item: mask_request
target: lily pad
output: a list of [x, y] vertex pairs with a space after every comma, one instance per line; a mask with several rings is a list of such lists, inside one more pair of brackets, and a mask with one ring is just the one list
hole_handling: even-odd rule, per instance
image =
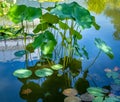
[[63, 68], [63, 65], [59, 64], [57, 64], [50, 67], [54, 70], [58, 70]]
[[39, 69], [35, 71], [35, 75], [39, 77], [44, 77], [49, 76], [53, 74], [53, 70], [52, 70], [48, 68], [42, 68], [44, 69]]
[[63, 92], [64, 95], [67, 96], [74, 96], [78, 94], [77, 90], [76, 89], [68, 88], [67, 90], [66, 88]]
[[31, 76], [32, 75], [32, 71], [27, 69], [17, 69], [19, 70], [14, 71], [13, 75], [19, 78], [27, 78]]
[[68, 96], [70, 97], [66, 97], [64, 100], [64, 102], [82, 102], [80, 98], [75, 96]]
[[92, 94], [94, 96], [103, 97], [104, 96], [104, 92], [102, 88], [96, 87], [91, 87], [87, 89], [88, 93]]

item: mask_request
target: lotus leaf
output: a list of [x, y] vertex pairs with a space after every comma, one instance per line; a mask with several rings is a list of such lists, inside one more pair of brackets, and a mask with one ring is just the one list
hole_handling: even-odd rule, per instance
[[18, 23], [22, 22], [24, 20], [32, 21], [33, 19], [38, 18], [42, 15], [42, 13], [41, 8], [28, 7], [24, 5], [15, 5], [11, 7], [9, 11], [8, 16], [10, 19], [12, 21], [17, 24]]
[[27, 78], [31, 76], [32, 75], [32, 71], [27, 69], [17, 69], [19, 70], [14, 71], [13, 75], [19, 78]]
[[49, 76], [53, 74], [53, 70], [52, 70], [48, 68], [42, 68], [44, 69], [39, 69], [35, 71], [35, 75], [39, 77], [44, 77]]
[[64, 100], [64, 102], [82, 102], [80, 98], [75, 96], [68, 96], [70, 97], [66, 97]]
[[109, 58], [113, 59], [114, 57], [112, 50], [105, 42], [98, 38], [95, 38], [95, 45], [106, 54], [110, 57]]
[[75, 2], [73, 2], [68, 4], [64, 3], [58, 5], [50, 11], [51, 13], [56, 15], [60, 18], [63, 19], [67, 18], [75, 20], [82, 28], [90, 28], [92, 24], [93, 23], [94, 23], [93, 15], [92, 17], [89, 12], [89, 11], [81, 6], [77, 3]]
[[91, 87], [87, 89], [88, 93], [93, 94], [91, 95], [96, 96], [103, 97], [104, 96], [104, 92], [102, 88], [96, 87]]
[[51, 68], [55, 70], [58, 70], [63, 68], [63, 65], [59, 64], [55, 64], [57, 65], [52, 65]]

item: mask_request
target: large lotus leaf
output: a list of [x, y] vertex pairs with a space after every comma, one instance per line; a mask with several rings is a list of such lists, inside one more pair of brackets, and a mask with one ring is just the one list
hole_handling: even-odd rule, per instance
[[49, 76], [53, 74], [53, 70], [52, 70], [48, 68], [42, 68], [44, 69], [39, 69], [35, 71], [35, 75], [39, 77], [44, 77]]
[[55, 64], [57, 65], [53, 65], [50, 67], [54, 70], [59, 70], [63, 68], [63, 65], [59, 64]]
[[90, 28], [93, 22], [93, 19], [88, 10], [84, 8], [77, 3], [75, 2], [74, 2], [67, 4], [65, 3], [57, 5], [54, 9], [51, 10], [51, 13], [56, 15], [62, 19], [69, 18], [69, 19], [73, 19], [83, 28]]
[[103, 97], [104, 96], [103, 92], [104, 93], [103, 89], [98, 87], [91, 87], [87, 89], [88, 93], [93, 94], [91, 95], [96, 96]]
[[27, 12], [25, 21], [26, 20], [31, 21], [35, 19], [36, 18], [38, 18], [42, 16], [42, 12], [41, 8], [29, 7], [27, 7], [26, 10]]
[[32, 75], [32, 71], [27, 69], [17, 69], [19, 70], [14, 71], [13, 75], [19, 78], [27, 78], [31, 76]]
[[12, 22], [13, 21], [15, 23], [19, 23], [23, 21], [24, 20], [32, 21], [33, 19], [38, 18], [42, 15], [42, 12], [40, 8], [28, 7], [24, 5], [15, 5], [11, 7], [9, 11], [8, 16]]
[[57, 23], [59, 22], [59, 18], [55, 15], [53, 15], [49, 13], [45, 13], [42, 17], [42, 19], [48, 23], [52, 24]]
[[91, 102], [103, 102], [103, 97], [97, 97]]
[[112, 50], [105, 42], [98, 38], [95, 38], [95, 45], [106, 54], [110, 57], [109, 58], [113, 59], [114, 58], [114, 54], [113, 54]]
[[17, 57], [21, 57], [28, 53], [26, 50], [20, 50], [16, 52], [13, 54]]
[[15, 23], [18, 23], [24, 20], [25, 20], [26, 16], [26, 6], [24, 5], [14, 5], [14, 6], [10, 8], [8, 15], [9, 18], [11, 18], [9, 19]]
[[54, 41], [50, 40], [46, 43], [43, 43], [41, 47], [42, 52], [44, 55], [51, 54], [52, 54], [53, 51], [55, 46], [56, 46], [56, 42], [55, 44]]

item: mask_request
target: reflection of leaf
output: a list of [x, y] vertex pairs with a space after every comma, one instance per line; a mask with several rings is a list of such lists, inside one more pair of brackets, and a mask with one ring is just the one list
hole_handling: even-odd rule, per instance
[[112, 50], [105, 42], [98, 38], [95, 38], [95, 45], [106, 54], [110, 57], [109, 58], [113, 59], [114, 57]]
[[87, 2], [88, 8], [89, 10], [94, 12], [98, 14], [100, 14], [105, 8], [107, 1], [108, 0], [88, 0]]

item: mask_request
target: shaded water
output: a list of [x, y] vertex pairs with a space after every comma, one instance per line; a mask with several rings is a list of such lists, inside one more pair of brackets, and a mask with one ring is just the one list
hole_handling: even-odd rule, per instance
[[[79, 42], [80, 46], [81, 46], [85, 45], [87, 50], [89, 54], [89, 60], [83, 59], [82, 63], [82, 67], [83, 69], [87, 68], [87, 66], [91, 64], [94, 59], [97, 55], [99, 51], [96, 47], [94, 43], [94, 39], [96, 38], [100, 38], [106, 42], [112, 49], [114, 54], [114, 59], [112, 60], [107, 57], [104, 53], [101, 53], [100, 55], [94, 64], [90, 67], [89, 72], [89, 76], [91, 76], [86, 79], [88, 79], [91, 86], [94, 86], [95, 84], [100, 87], [112, 84], [110, 79], [107, 78], [104, 71], [105, 68], [109, 68], [113, 69], [116, 66], [120, 68], [120, 41], [120, 18], [119, 20], [120, 14], [120, 1], [118, 0], [89, 0], [85, 2], [81, 1], [83, 0], [78, 0], [79, 3], [90, 10], [93, 15], [95, 16], [96, 20], [97, 23], [101, 26], [100, 30], [97, 31], [93, 28], [82, 31], [83, 39]], [[31, 80], [28, 81], [32, 81], [35, 83], [30, 83], [30, 85], [23, 84], [15, 77], [14, 77], [12, 73], [17, 69], [26, 67], [25, 66], [25, 64], [24, 59], [19, 59], [13, 60], [15, 50], [3, 50], [5, 51], [0, 51], [0, 73], [1, 71], [0, 78], [0, 98], [1, 102], [9, 102], [7, 101], [14, 102], [25, 102], [25, 99], [29, 99], [28, 100], [32, 98], [32, 96], [25, 96], [25, 97], [20, 94], [22, 88], [28, 86], [26, 87], [32, 88], [29, 86], [34, 86], [36, 88], [31, 90], [35, 91], [33, 96], [35, 98], [31, 101], [27, 101], [30, 102], [35, 102], [35, 100], [39, 97], [43, 98], [45, 102], [52, 102], [49, 97], [47, 98], [50, 100], [45, 99], [44, 98], [46, 98], [40, 95], [49, 96], [49, 94], [51, 94], [47, 91], [49, 91], [54, 95], [50, 98], [56, 98], [60, 101], [57, 101], [55, 99], [51, 99], [56, 101], [55, 102], [63, 102], [58, 98], [64, 98], [65, 97], [55, 93], [56, 89], [57, 89], [65, 86], [63, 78], [57, 78], [55, 79], [51, 77], [40, 87], [41, 82], [45, 80], [46, 79], [40, 79], [35, 81]], [[34, 65], [37, 61], [35, 58], [31, 65]], [[62, 81], [60, 85], [60, 80], [62, 80]], [[1, 45], [3, 43], [0, 43], [0, 47]], [[93, 83], [93, 79], [94, 81], [96, 83]], [[41, 89], [46, 89], [44, 90], [40, 91], [42, 90]], [[40, 99], [39, 101], [36, 102], [40, 102]], [[37, 91], [36, 90], [40, 89]]]

